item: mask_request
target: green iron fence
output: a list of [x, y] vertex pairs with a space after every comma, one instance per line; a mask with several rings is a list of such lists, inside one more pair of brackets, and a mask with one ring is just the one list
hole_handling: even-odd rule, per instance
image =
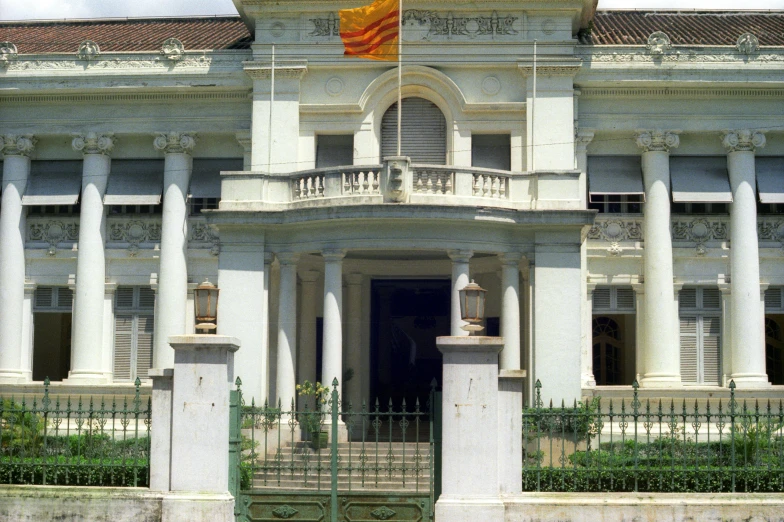
[[371, 405], [364, 403], [357, 408], [340, 400], [337, 379], [323, 397], [300, 397], [300, 408], [293, 402], [287, 407], [243, 403], [239, 377], [236, 391], [232, 392], [230, 455], [230, 480], [235, 498], [235, 511], [238, 520], [265, 520], [311, 509], [314, 519], [335, 520], [364, 518], [373, 519], [394, 512], [399, 520], [431, 520], [435, 477], [432, 410], [435, 394], [435, 383], [427, 405], [417, 400], [410, 406], [404, 401], [397, 408], [390, 402], [383, 406], [377, 401]]
[[49, 379], [43, 383], [43, 395], [15, 397], [0, 397], [0, 483], [13, 484], [104, 486], [147, 486], [149, 482], [149, 445], [151, 402], [149, 397], [143, 399], [140, 393], [140, 380], [136, 379], [134, 396], [117, 398], [60, 396], [51, 393]]
[[708, 399], [694, 402], [674, 399], [639, 400], [637, 381], [633, 385], [632, 400], [604, 401], [598, 398], [586, 403], [574, 403], [572, 407], [543, 405], [541, 399], [541, 383], [537, 380], [534, 405], [523, 409], [523, 491], [586, 492], [784, 492], [784, 407], [781, 401], [736, 401], [734, 381], [730, 383], [730, 400]]

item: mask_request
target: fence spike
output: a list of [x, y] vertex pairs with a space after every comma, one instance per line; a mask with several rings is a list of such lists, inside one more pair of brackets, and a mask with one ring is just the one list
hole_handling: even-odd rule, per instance
[[44, 380], [44, 386], [47, 390], [50, 385], [50, 380], [48, 376], [46, 376]]
[[240, 386], [241, 388], [242, 382], [239, 376], [237, 376], [237, 377], [235, 380], [235, 384], [239, 390]]
[[337, 377], [333, 378], [332, 384], [333, 388], [335, 388], [336, 389], [339, 384]]

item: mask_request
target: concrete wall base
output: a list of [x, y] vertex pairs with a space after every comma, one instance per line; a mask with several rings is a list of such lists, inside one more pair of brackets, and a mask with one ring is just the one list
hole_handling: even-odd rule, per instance
[[451, 496], [441, 495], [435, 506], [435, 517], [437, 521], [452, 522], [503, 522], [505, 509], [504, 503], [499, 497], [491, 496]]
[[[690, 521], [719, 522], [741, 521], [756, 522], [784, 522], [784, 494], [719, 494], [581, 493], [523, 493], [502, 497], [505, 507], [505, 522], [579, 522], [614, 521], [655, 522], [665, 521], [682, 522]], [[453, 520], [448, 518], [440, 520]]]
[[0, 487], [0, 521], [31, 522], [54, 520], [67, 522], [233, 522], [233, 497], [229, 494], [169, 493], [153, 492], [145, 488], [119, 488], [4, 485]]

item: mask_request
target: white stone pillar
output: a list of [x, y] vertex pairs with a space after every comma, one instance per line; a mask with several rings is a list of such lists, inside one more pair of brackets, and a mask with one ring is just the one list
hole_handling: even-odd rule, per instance
[[442, 434], [442, 489], [440, 497], [436, 504], [436, 520], [461, 522], [465, 521], [500, 522], [504, 520], [504, 506], [499, 496], [498, 434], [499, 422], [499, 405], [498, 354], [504, 345], [504, 339], [499, 337], [465, 336], [437, 337], [437, 346], [443, 355]]
[[352, 378], [346, 385], [344, 393], [351, 405], [353, 411], [360, 411], [362, 404], [361, 374], [362, 356], [362, 287], [363, 275], [359, 273], [349, 273], [347, 277], [347, 301], [348, 307], [346, 320], [347, 330], [347, 343], [346, 364], [353, 372]]
[[103, 369], [103, 327], [105, 284], [105, 231], [106, 215], [103, 200], [110, 172], [111, 160], [109, 155], [115, 143], [111, 134], [90, 133], [74, 137], [72, 142], [73, 148], [83, 153], [83, 166], [79, 238], [74, 302], [71, 368], [68, 379], [70, 383], [87, 382], [109, 382], [112, 376]]
[[290, 411], [292, 402], [296, 403], [297, 327], [297, 269], [296, 264], [299, 259], [299, 254], [291, 253], [278, 253], [276, 255], [280, 263], [279, 304], [278, 321], [276, 389], [277, 396], [283, 411]]
[[500, 355], [500, 369], [505, 370], [521, 370], [521, 343], [520, 310], [519, 263], [523, 255], [519, 253], [505, 253], [498, 256], [501, 262], [502, 280], [501, 284], [502, 290], [501, 333], [505, 340], [505, 345]]
[[471, 250], [452, 250], [447, 253], [452, 261], [452, 282], [451, 305], [451, 336], [467, 336], [468, 332], [461, 329], [461, 326], [468, 324], [462, 318], [460, 309], [459, 294], [460, 290], [470, 283], [469, 265], [469, 261], [473, 254]]
[[162, 520], [208, 520], [218, 522], [234, 522], [234, 500], [229, 493], [229, 406], [230, 390], [234, 382], [234, 354], [240, 347], [240, 339], [218, 335], [183, 335], [170, 338], [175, 354], [172, 382], [170, 488], [175, 495], [164, 497]]
[[2, 204], [0, 208], [0, 384], [10, 384], [28, 381], [32, 378], [24, 369], [23, 359], [30, 357], [23, 348], [24, 303], [25, 299], [25, 256], [24, 252], [25, 230], [25, 212], [20, 201], [25, 191], [30, 170], [30, 162], [29, 155], [34, 148], [35, 138], [31, 135], [20, 136], [14, 135], [0, 136], [0, 149], [4, 156], [2, 180]]
[[342, 329], [342, 261], [346, 252], [342, 250], [326, 250], [321, 253], [325, 263], [324, 282], [323, 333], [323, 350], [321, 383], [331, 389], [333, 380], [337, 379], [339, 383], [338, 390], [342, 399], [342, 361], [343, 355], [342, 346], [343, 342]]
[[[299, 326], [298, 353], [298, 382], [301, 383], [307, 380], [312, 383], [317, 381], [316, 369], [317, 355], [317, 333], [316, 329], [318, 297], [317, 292], [317, 282], [321, 273], [315, 270], [306, 270], [299, 273], [301, 284], [301, 296]], [[300, 403], [300, 407], [305, 406]], [[310, 408], [314, 407], [311, 403]]]
[[645, 372], [643, 352], [644, 346], [644, 340], [646, 339], [645, 328], [645, 317], [646, 313], [645, 304], [645, 285], [641, 283], [632, 284], [635, 294], [636, 311], [635, 318], [635, 326], [636, 330], [635, 341], [635, 379], [639, 382], [642, 378]]
[[[595, 376], [593, 372], [593, 340], [592, 335], [593, 317], [593, 295], [596, 285], [588, 283], [584, 285], [585, 289], [586, 298], [584, 302], [582, 313], [582, 352], [581, 356], [582, 364], [582, 383], [583, 387], [595, 387], [596, 383]], [[581, 263], [585, 272], [585, 267], [582, 255], [585, 249], [585, 241], [581, 248]]]
[[519, 494], [522, 490], [522, 477], [521, 473], [522, 465], [522, 418], [521, 414], [523, 407], [523, 380], [527, 373], [523, 370], [503, 370], [499, 370], [498, 416], [498, 455], [499, 493], [504, 494]]
[[760, 307], [759, 249], [757, 232], [755, 150], [765, 145], [765, 135], [758, 131], [739, 130], [725, 133], [722, 144], [728, 149], [728, 169], [733, 201], [730, 205], [730, 245], [732, 309], [731, 315], [732, 331], [743, 334], [733, 336], [732, 347], [732, 370], [731, 377], [739, 388], [756, 388], [770, 386], [766, 371], [766, 362], [764, 328], [764, 314]]
[[153, 366], [157, 368], [171, 368], [174, 360], [174, 353], [168, 342], [170, 336], [186, 334], [187, 270], [187, 221], [188, 217], [187, 198], [192, 168], [192, 158], [190, 154], [195, 144], [195, 138], [192, 134], [170, 133], [158, 135], [153, 142], [155, 149], [165, 153], [159, 277], [154, 338]]
[[677, 309], [673, 305], [674, 299], [672, 242], [671, 238], [669, 149], [679, 146], [679, 136], [673, 132], [656, 130], [640, 132], [637, 136], [637, 144], [642, 150], [642, 169], [646, 199], [644, 206], [645, 251], [644, 268], [645, 337], [642, 351], [645, 373], [640, 383], [641, 387], [667, 387], [680, 386], [680, 353]]
[[[582, 374], [581, 381], [583, 387], [593, 387], [597, 385], [593, 374], [592, 309], [592, 291], [595, 286], [588, 283], [589, 270], [588, 268], [587, 241], [583, 241], [580, 248], [581, 264], [581, 276], [582, 282], [580, 299], [582, 308], [581, 319], [581, 337], [582, 349], [581, 353], [582, 365]], [[587, 148], [594, 137], [594, 131], [586, 129], [580, 129], [575, 134], [575, 166], [580, 172], [579, 184], [581, 208], [588, 209], [587, 160]], [[575, 106], [577, 106], [578, 90], [575, 94]], [[575, 109], [575, 117], [578, 110]]]
[[172, 400], [173, 368], [162, 369], [152, 368], [147, 372], [152, 381], [151, 406], [151, 424], [156, 427], [150, 431], [150, 490], [168, 492], [171, 488]]

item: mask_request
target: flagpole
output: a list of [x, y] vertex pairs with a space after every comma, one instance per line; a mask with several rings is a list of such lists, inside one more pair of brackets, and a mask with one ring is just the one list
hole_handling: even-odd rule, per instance
[[534, 38], [533, 45], [533, 83], [531, 107], [531, 137], [530, 141], [531, 145], [531, 170], [535, 172], [535, 159], [534, 136], [535, 118], [534, 120], [537, 83], [537, 40]]
[[397, 119], [397, 156], [401, 156], [401, 143], [402, 121], [402, 30], [403, 4], [402, 0], [399, 0], [398, 31], [398, 86]]
[[267, 172], [271, 172], [271, 163], [273, 139], [272, 135], [273, 119], [274, 94], [275, 88], [275, 45], [272, 43], [271, 50], [271, 87], [270, 98], [268, 140], [268, 157]]

